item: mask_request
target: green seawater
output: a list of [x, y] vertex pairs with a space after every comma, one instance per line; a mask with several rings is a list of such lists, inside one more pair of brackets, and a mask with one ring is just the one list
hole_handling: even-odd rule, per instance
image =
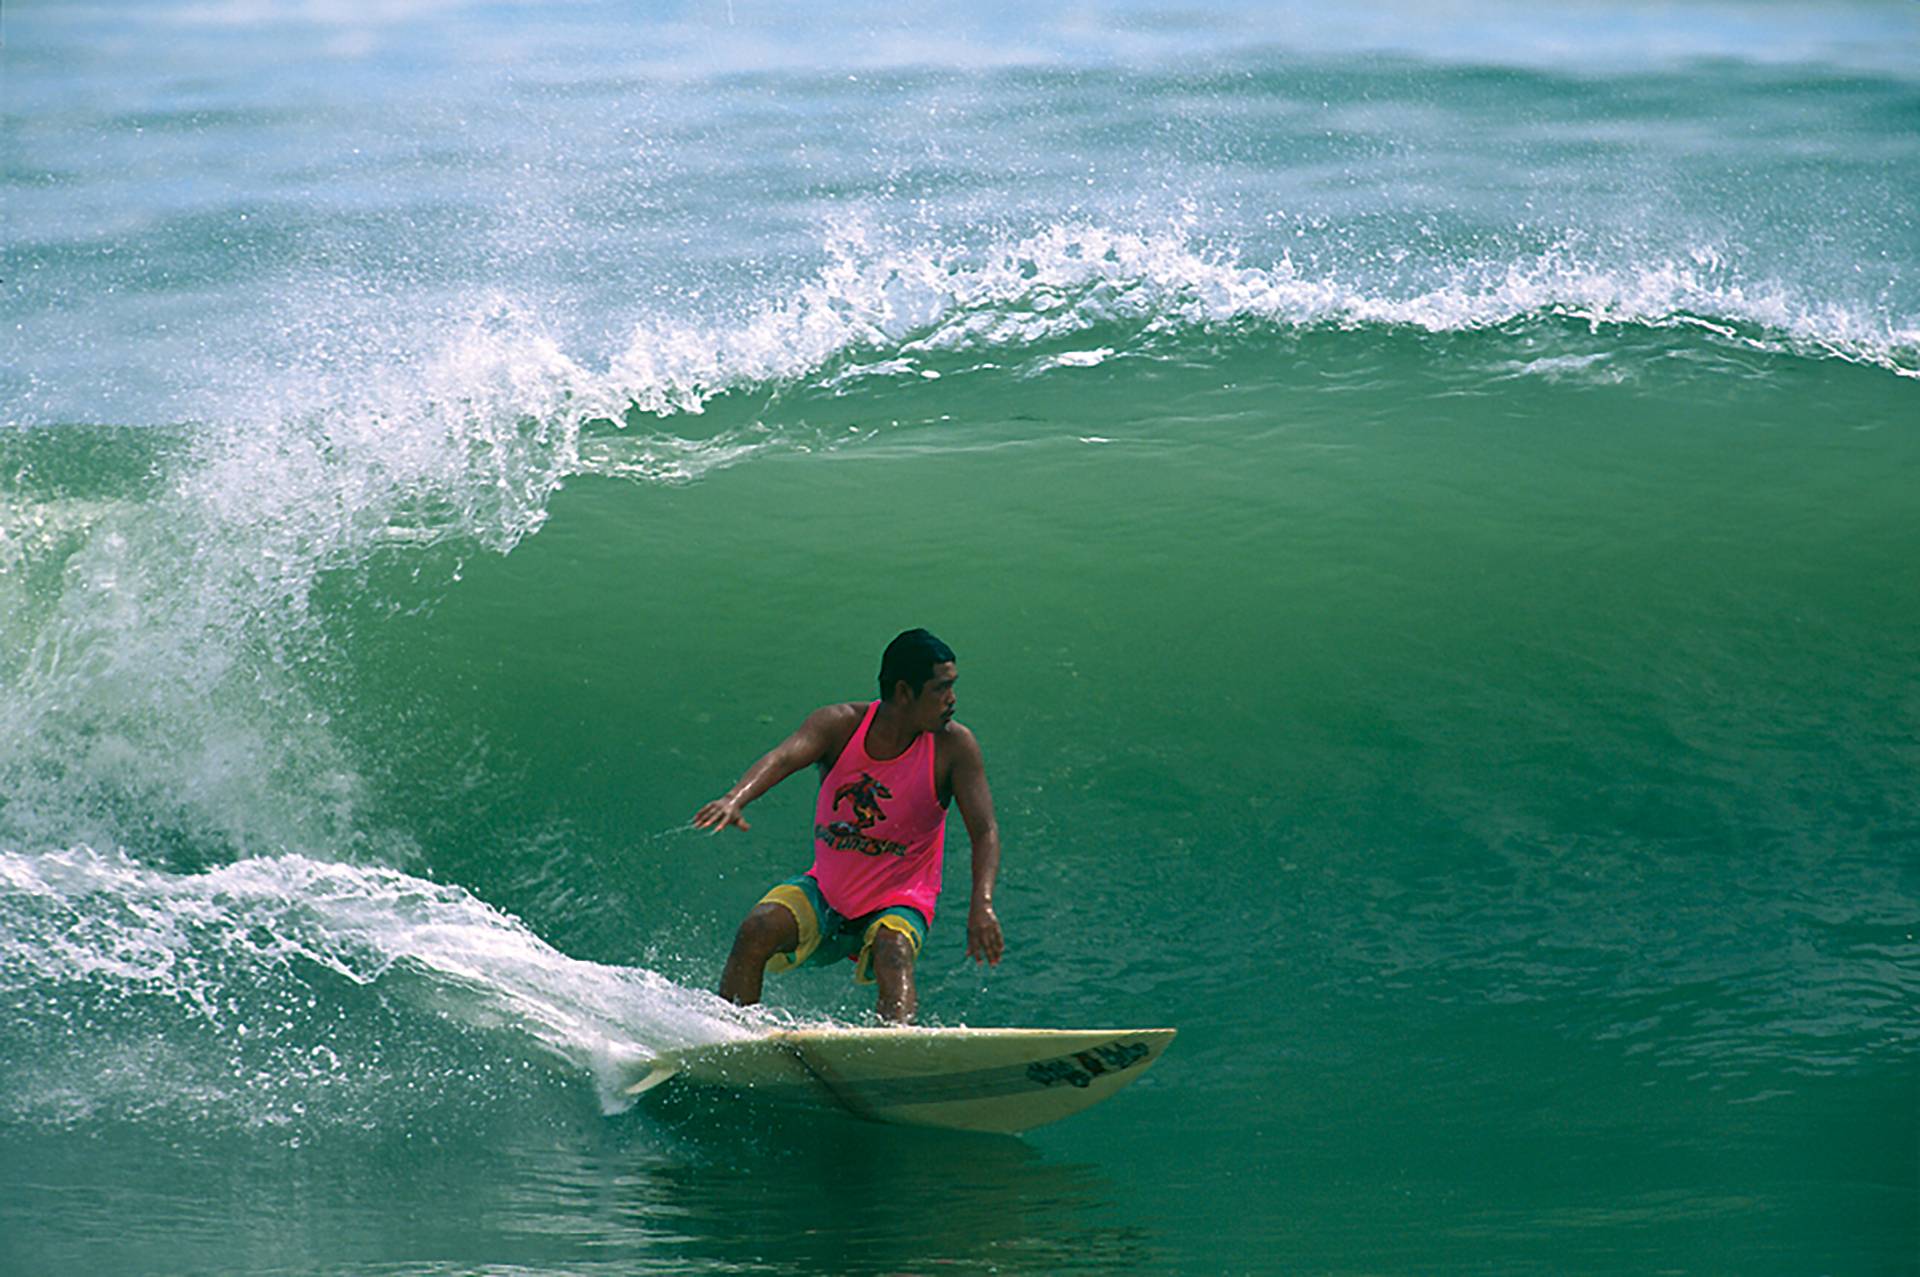
[[[1372, 22], [1229, 6], [1180, 17], [1113, 4], [1073, 19], [829, 9], [809, 25], [742, 3], [675, 18], [580, 10], [10, 12], [0, 512], [0, 1273], [1916, 1273], [1920, 1263], [1920, 479], [1915, 22], [1905, 6], [1845, 5], [1818, 22], [1768, 6], [1505, 8], [1462, 29], [1413, 6]], [[918, 970], [923, 1020], [941, 1025], [1177, 1026], [1156, 1069], [1104, 1105], [1017, 1139], [898, 1129], [670, 1085], [632, 1105], [618, 1086], [649, 1053], [794, 1021], [863, 1022], [872, 998], [837, 970], [771, 978], [766, 1012], [742, 1015], [710, 994], [736, 924], [767, 886], [808, 866], [812, 775], [795, 776], [717, 838], [685, 822], [819, 703], [869, 697], [881, 647], [922, 624], [957, 650], [960, 717], [982, 740], [1005, 846], [998, 899], [1009, 951], [991, 971], [964, 958], [966, 833], [951, 821], [946, 896]]]

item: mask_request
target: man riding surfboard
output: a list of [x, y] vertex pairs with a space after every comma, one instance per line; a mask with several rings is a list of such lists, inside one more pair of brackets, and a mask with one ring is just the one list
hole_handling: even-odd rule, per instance
[[822, 771], [814, 827], [815, 859], [810, 871], [771, 888], [740, 925], [718, 991], [739, 1006], [758, 1003], [765, 971], [784, 971], [816, 959], [853, 958], [857, 982], [878, 984], [877, 1012], [885, 1021], [909, 1022], [917, 1006], [913, 969], [940, 891], [947, 807], [957, 800], [972, 848], [972, 891], [967, 930], [968, 956], [997, 966], [1004, 951], [1003, 933], [991, 902], [999, 864], [999, 839], [980, 746], [971, 731], [953, 720], [957, 666], [950, 647], [922, 628], [898, 634], [882, 655], [878, 701], [832, 704], [813, 711], [794, 733], [752, 765], [727, 794], [704, 805], [692, 820], [699, 829], [750, 828], [740, 813], [745, 806], [809, 763]]

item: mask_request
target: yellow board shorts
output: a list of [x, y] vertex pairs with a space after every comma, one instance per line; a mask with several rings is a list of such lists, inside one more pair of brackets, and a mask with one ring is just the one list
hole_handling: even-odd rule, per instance
[[891, 906], [850, 919], [829, 907], [812, 876], [804, 874], [772, 887], [759, 902], [781, 904], [793, 914], [799, 929], [799, 941], [794, 951], [774, 954], [766, 966], [768, 972], [784, 972], [814, 960], [831, 961], [846, 957], [856, 962], [854, 978], [858, 984], [873, 984], [872, 963], [874, 940], [882, 928], [907, 936], [916, 957], [923, 944], [929, 921], [916, 909], [909, 906]]

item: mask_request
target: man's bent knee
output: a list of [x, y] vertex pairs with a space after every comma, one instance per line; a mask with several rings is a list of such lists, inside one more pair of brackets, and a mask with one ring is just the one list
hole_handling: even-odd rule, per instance
[[778, 952], [791, 952], [797, 948], [799, 940], [798, 924], [791, 911], [783, 905], [775, 903], [761, 903], [755, 907], [741, 924], [735, 938], [735, 949], [753, 955], [763, 961]]
[[911, 1022], [917, 1009], [917, 998], [914, 986], [915, 947], [909, 938], [892, 929], [883, 929], [873, 940], [871, 959], [874, 979], [878, 986], [877, 1013], [882, 1020], [903, 1023]]
[[872, 962], [876, 971], [910, 973], [915, 963], [916, 951], [912, 941], [900, 932], [887, 928], [883, 928], [874, 936]]

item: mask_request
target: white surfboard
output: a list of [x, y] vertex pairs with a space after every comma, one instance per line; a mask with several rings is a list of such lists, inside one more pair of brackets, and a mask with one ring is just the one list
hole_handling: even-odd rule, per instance
[[775, 1030], [763, 1036], [670, 1051], [642, 1065], [647, 1071], [624, 1090], [637, 1096], [670, 1079], [755, 1092], [771, 1098], [829, 1104], [871, 1121], [1012, 1134], [1054, 1121], [1102, 1101], [1138, 1078], [1156, 1061], [1177, 1033], [1172, 1029], [1113, 1030], [861, 1028]]

